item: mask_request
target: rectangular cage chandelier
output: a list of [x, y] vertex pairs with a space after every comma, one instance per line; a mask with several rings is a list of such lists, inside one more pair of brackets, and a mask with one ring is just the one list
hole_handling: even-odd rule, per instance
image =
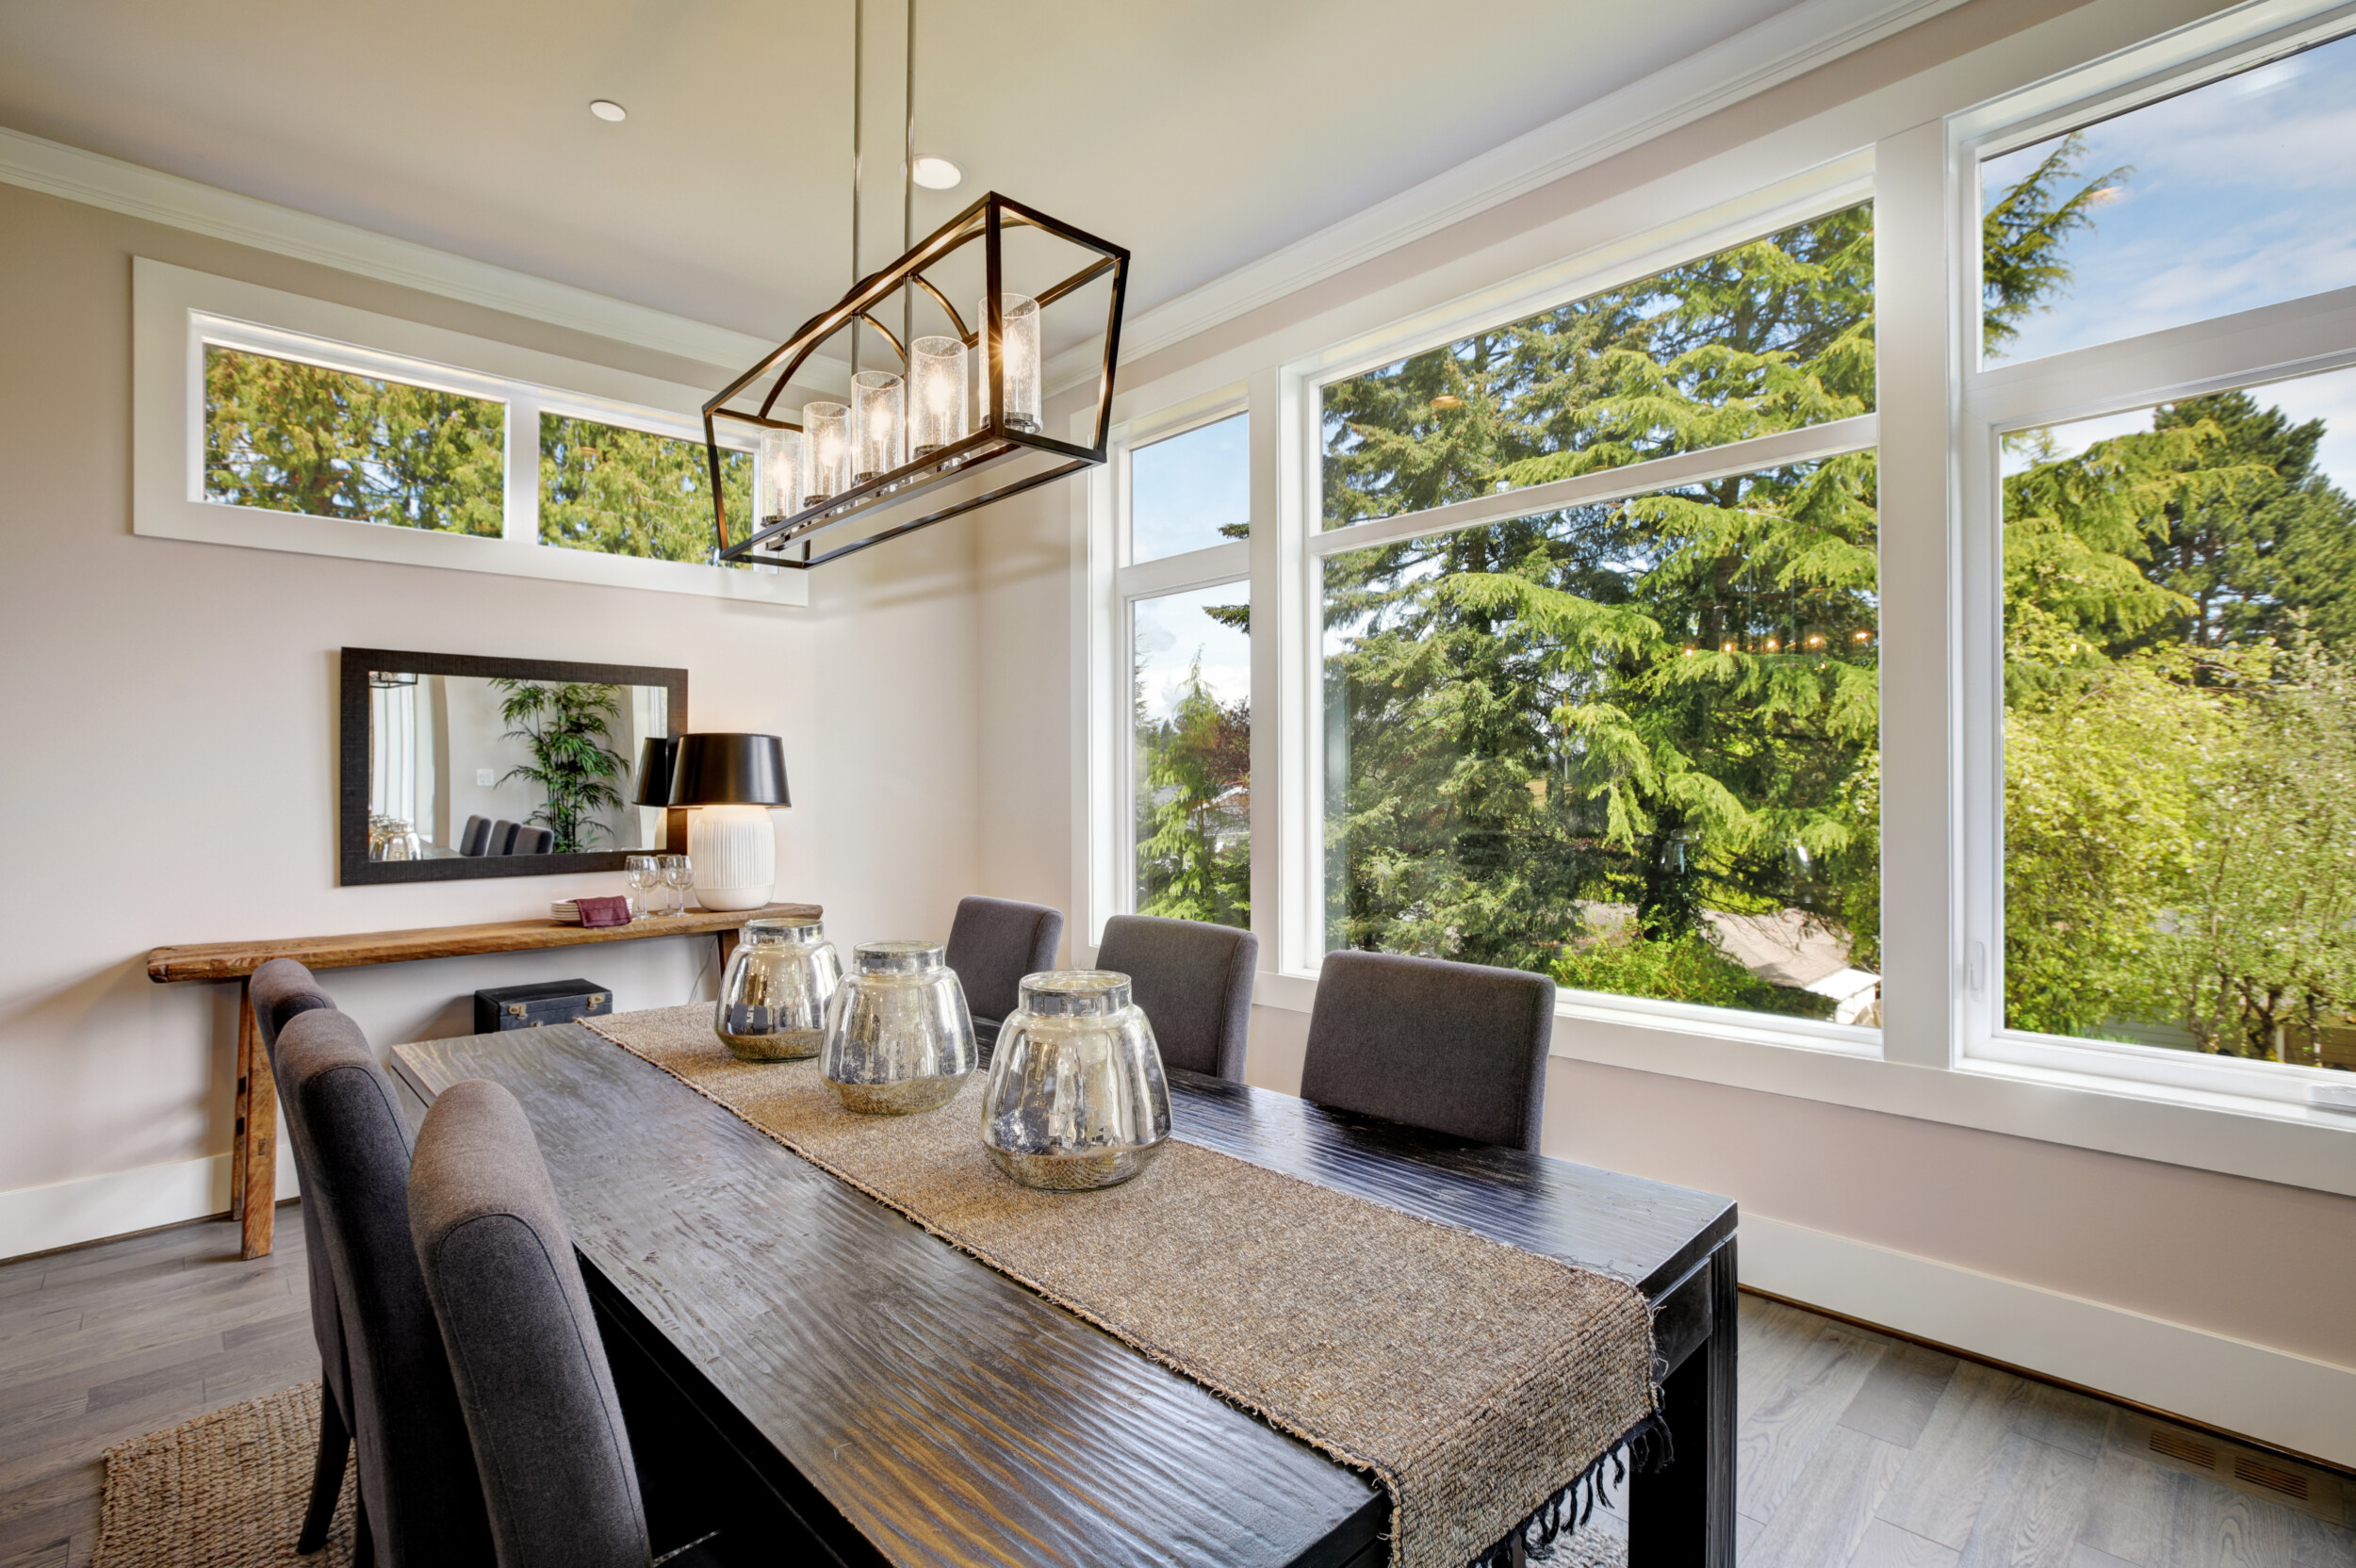
[[[995, 192], [986, 194], [892, 264], [871, 274], [702, 406], [719, 559], [805, 570], [1034, 488], [1105, 460], [1129, 255], [1126, 251]], [[1090, 444], [1075, 444], [1045, 433], [1044, 412], [1051, 320], [1057, 338], [1093, 335], [1092, 297], [1104, 294], [1101, 355]], [[794, 376], [824, 344], [848, 334], [852, 372], [848, 401], [814, 396], [794, 411], [778, 407]], [[728, 425], [756, 432], [758, 451], [750, 515], [731, 516], [724, 483], [728, 453], [742, 448], [720, 439]], [[869, 331], [897, 357], [898, 372], [860, 369], [860, 337]], [[992, 469], [995, 482], [975, 492], [963, 488]], [[970, 324], [953, 302], [977, 299]], [[1020, 286], [1034, 276], [1057, 280], [1027, 290]], [[918, 335], [920, 318], [939, 330]], [[898, 315], [898, 335], [884, 323]]]

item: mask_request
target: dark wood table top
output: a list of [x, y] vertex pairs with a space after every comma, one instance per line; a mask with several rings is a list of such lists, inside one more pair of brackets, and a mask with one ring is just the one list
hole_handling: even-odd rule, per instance
[[[664, 1072], [576, 1024], [400, 1046], [394, 1069], [426, 1101], [464, 1077], [506, 1084], [528, 1112], [581, 1252], [889, 1562], [914, 1565], [1345, 1564], [1373, 1543], [1389, 1511], [1379, 1486], [1232, 1407], [826, 1175]], [[1177, 1071], [1170, 1074], [1176, 1135], [1332, 1186], [1641, 1282], [1658, 1300], [1734, 1231], [1734, 1204], [1720, 1198], [1329, 1111], [1288, 1097]]]
[[289, 938], [159, 947], [148, 954], [148, 978], [156, 983], [242, 978], [273, 957], [292, 957], [314, 970], [366, 966], [424, 959], [587, 945], [666, 936], [731, 933], [752, 919], [785, 918], [817, 921], [824, 911], [817, 905], [773, 903], [761, 908], [726, 912], [697, 909], [673, 916], [647, 916], [617, 926], [591, 927], [539, 919], [305, 938]]

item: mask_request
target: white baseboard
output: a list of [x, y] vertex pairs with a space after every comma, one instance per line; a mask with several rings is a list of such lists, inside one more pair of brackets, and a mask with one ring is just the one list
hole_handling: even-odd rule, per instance
[[[0, 1193], [0, 1261], [225, 1213], [229, 1205], [231, 1155], [225, 1153]], [[277, 1169], [277, 1196], [281, 1200], [300, 1194], [292, 1159], [281, 1157]]]
[[1738, 1232], [1740, 1281], [1757, 1289], [1949, 1346], [2342, 1465], [2356, 1466], [2356, 1370], [1747, 1213]]

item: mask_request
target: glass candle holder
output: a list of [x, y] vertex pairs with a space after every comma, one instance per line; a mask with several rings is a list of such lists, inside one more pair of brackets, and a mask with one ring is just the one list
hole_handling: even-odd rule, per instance
[[853, 470], [856, 482], [864, 483], [906, 463], [906, 386], [902, 377], [889, 372], [861, 371], [852, 377], [851, 443], [854, 455]]
[[820, 1076], [848, 1110], [870, 1114], [904, 1114], [933, 1109], [953, 1099], [976, 1065], [977, 1050], [970, 1011], [956, 973], [945, 966], [945, 950], [941, 943], [905, 940], [860, 943], [829, 1025], [820, 1056]]
[[803, 405], [803, 433], [802, 496], [804, 507], [816, 505], [836, 498], [853, 486], [850, 407], [843, 403], [817, 401]]
[[764, 524], [779, 521], [802, 510], [802, 437], [799, 432], [768, 428], [762, 432], [758, 458], [759, 487], [758, 522]]
[[915, 338], [911, 344], [910, 407], [911, 456], [919, 461], [964, 438], [968, 433], [966, 396], [968, 351], [962, 340], [955, 336], [931, 335]]
[[807, 1058], [820, 1054], [831, 1003], [843, 985], [839, 959], [820, 923], [783, 919], [747, 921], [727, 969], [715, 1011], [715, 1034], [733, 1055], [747, 1061], [776, 1061]]
[[982, 1106], [982, 1139], [1001, 1171], [1020, 1184], [1055, 1191], [1087, 1191], [1117, 1184], [1137, 1175], [1166, 1142], [1172, 1125], [1164, 1069], [1150, 1023], [1132, 999], [1130, 976], [1107, 970], [1035, 972], [1021, 982], [1019, 1009], [1005, 1021], [993, 1049]]
[[[999, 357], [1003, 368], [1005, 424], [1010, 430], [1035, 434], [1043, 429], [1043, 403], [1039, 306], [1033, 297], [1010, 292], [1001, 295], [1003, 324]], [[977, 324], [984, 335], [984, 352], [978, 356], [980, 389], [977, 406], [987, 415], [990, 405], [990, 357], [987, 351], [987, 301], [977, 307]]]

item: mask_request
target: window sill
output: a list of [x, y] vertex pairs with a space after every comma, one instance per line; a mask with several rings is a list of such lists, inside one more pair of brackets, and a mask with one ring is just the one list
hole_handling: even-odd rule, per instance
[[[2356, 1117], [2309, 1108], [2300, 1103], [2025, 1064], [1968, 1059], [1952, 1070], [1885, 1060], [1872, 1041], [1877, 1032], [1816, 1023], [1803, 1032], [1780, 1023], [1754, 1025], [1653, 1012], [1653, 1006], [1565, 998], [1558, 1004], [1553, 1056], [1806, 1100], [2356, 1197]], [[1306, 1012], [1315, 1004], [1314, 975], [1262, 973], [1255, 988], [1256, 1004]]]

